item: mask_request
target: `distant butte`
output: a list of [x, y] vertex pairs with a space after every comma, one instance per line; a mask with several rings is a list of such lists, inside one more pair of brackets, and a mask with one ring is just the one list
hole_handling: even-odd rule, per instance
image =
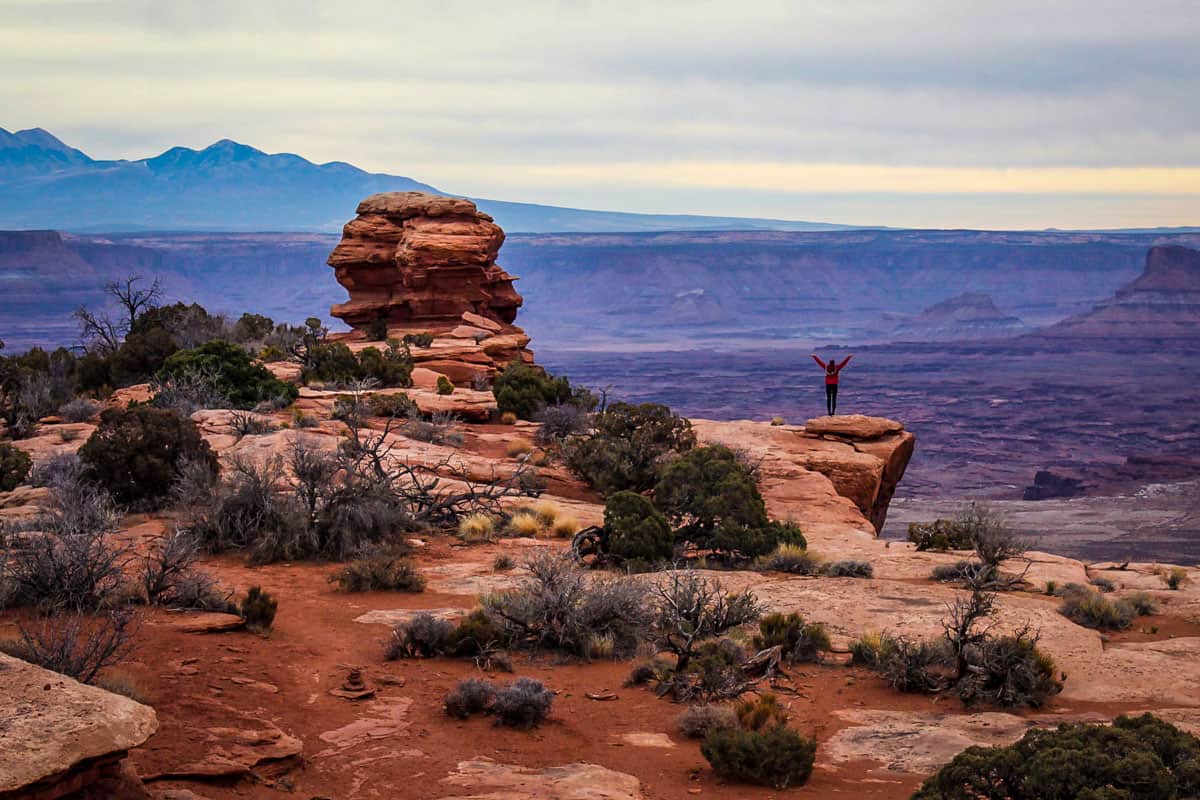
[[1200, 336], [1200, 251], [1180, 246], [1153, 246], [1147, 252], [1144, 272], [1135, 280], [1118, 290], [1113, 298], [1101, 303], [1089, 312], [1070, 318], [1040, 331], [1039, 335], [1051, 337], [1110, 337], [1144, 339], [1193, 339]]

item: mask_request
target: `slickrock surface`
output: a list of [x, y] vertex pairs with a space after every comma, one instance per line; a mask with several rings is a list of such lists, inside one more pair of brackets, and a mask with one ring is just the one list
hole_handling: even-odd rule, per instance
[[[644, 800], [638, 779], [594, 764], [576, 763], [537, 770], [509, 764], [501, 764], [482, 758], [460, 763], [455, 772], [443, 779], [443, 783], [472, 790], [471, 797], [481, 800], [517, 800], [521, 798], [543, 798], [547, 800]], [[449, 800], [462, 797], [456, 794], [442, 799]]]
[[769, 462], [770, 489], [796, 500], [844, 511], [838, 517], [852, 525], [865, 517], [877, 532], [884, 524], [889, 503], [913, 453], [915, 437], [894, 420], [857, 415], [811, 419], [804, 427], [745, 421], [724, 422], [693, 420], [700, 441], [724, 444], [747, 453], [751, 460]]
[[112, 776], [129, 750], [143, 744], [159, 727], [154, 709], [121, 696], [93, 687], [0, 653], [0, 798], [31, 796], [43, 791], [45, 797], [57, 797], [55, 787], [84, 787]]

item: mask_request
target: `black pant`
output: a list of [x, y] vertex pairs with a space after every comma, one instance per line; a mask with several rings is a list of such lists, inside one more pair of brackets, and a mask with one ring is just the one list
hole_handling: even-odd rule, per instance
[[831, 416], [836, 413], [836, 409], [838, 386], [837, 384], [826, 384], [825, 388], [826, 390], [827, 413]]

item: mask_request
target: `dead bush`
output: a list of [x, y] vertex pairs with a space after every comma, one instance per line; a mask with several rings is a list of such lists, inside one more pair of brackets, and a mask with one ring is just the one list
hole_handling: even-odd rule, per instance
[[141, 580], [145, 601], [150, 604], [179, 608], [237, 613], [237, 606], [232, 601], [232, 592], [221, 592], [211, 577], [194, 568], [200, 549], [198, 543], [191, 535], [176, 530], [153, 543], [142, 559]]
[[119, 543], [113, 535], [117, 525], [117, 516], [111, 499], [104, 491], [78, 480], [60, 482], [52, 490], [53, 506], [36, 524], [38, 531], [27, 536], [21, 546], [11, 550], [3, 566], [6, 601], [9, 605], [35, 607], [47, 613], [68, 610], [96, 610], [119, 605], [127, 599], [124, 568], [130, 556], [128, 547]]
[[248, 629], [256, 632], [265, 633], [271, 629], [276, 615], [278, 603], [276, 599], [269, 593], [257, 585], [250, 588], [240, 606], [241, 614]]
[[133, 612], [127, 607], [108, 609], [92, 615], [76, 609], [63, 611], [19, 625], [20, 637], [10, 649], [10, 654], [49, 670], [63, 674], [84, 683], [91, 683], [100, 671], [125, 659], [132, 649]]

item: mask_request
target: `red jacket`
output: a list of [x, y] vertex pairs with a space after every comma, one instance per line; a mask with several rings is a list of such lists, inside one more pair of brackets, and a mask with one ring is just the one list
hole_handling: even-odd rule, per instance
[[834, 369], [831, 373], [828, 369], [827, 363], [823, 361], [817, 356], [813, 355], [812, 357], [816, 362], [825, 371], [825, 385], [838, 385], [840, 372], [848, 363], [851, 359], [852, 355], [848, 356], [839, 364], [834, 363]]

